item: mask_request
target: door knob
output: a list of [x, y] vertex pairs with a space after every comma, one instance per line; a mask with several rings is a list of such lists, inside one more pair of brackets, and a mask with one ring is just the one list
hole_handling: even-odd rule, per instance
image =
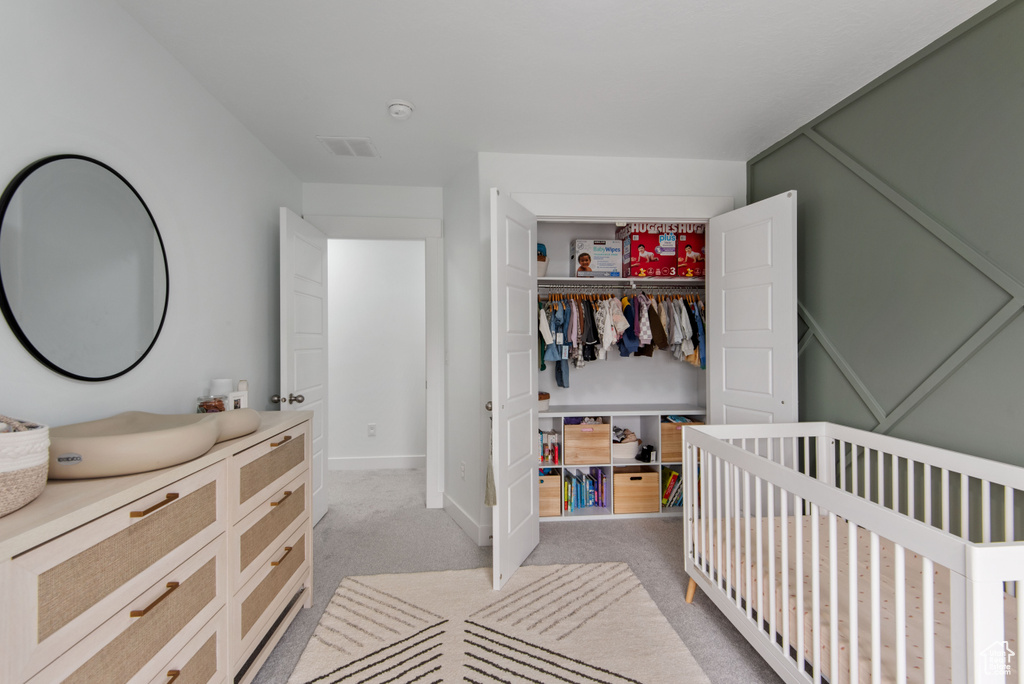
[[285, 403], [289, 400], [286, 398], [282, 398], [280, 395], [276, 394], [270, 398], [270, 403]]
[[304, 399], [304, 395], [295, 395], [290, 393], [288, 399], [287, 398], [288, 403], [303, 403]]
[[493, 408], [492, 401], [488, 401], [485, 405], [485, 409], [488, 411], [492, 411], [492, 406]]

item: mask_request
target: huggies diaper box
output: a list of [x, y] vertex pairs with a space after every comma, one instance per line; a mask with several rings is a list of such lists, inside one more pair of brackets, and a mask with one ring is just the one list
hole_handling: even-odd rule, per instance
[[703, 278], [705, 274], [704, 262], [705, 256], [705, 242], [707, 222], [690, 222], [678, 224], [677, 241], [677, 257], [678, 261], [677, 272], [677, 277], [690, 277]]
[[577, 239], [570, 242], [570, 250], [571, 272], [574, 277], [621, 277], [623, 268], [623, 249], [621, 240], [599, 240]]
[[618, 226], [615, 236], [623, 241], [623, 277], [645, 278], [650, 277], [704, 277], [703, 265], [705, 222], [671, 223], [637, 222]]

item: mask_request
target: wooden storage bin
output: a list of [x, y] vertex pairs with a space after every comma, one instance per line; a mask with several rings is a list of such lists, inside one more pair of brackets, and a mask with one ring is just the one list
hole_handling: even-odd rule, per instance
[[611, 460], [611, 424], [597, 424], [564, 425], [565, 465], [609, 464]]
[[659, 474], [656, 470], [643, 466], [628, 466], [614, 469], [613, 478], [613, 513], [617, 514], [630, 513], [646, 513], [659, 512], [660, 508], [659, 494], [660, 484]]
[[561, 479], [559, 475], [541, 475], [539, 478], [539, 508], [541, 517], [556, 517], [561, 515], [562, 508], [561, 483]]
[[682, 436], [683, 428], [687, 426], [692, 426], [703, 425], [703, 422], [691, 422], [687, 423], [661, 423], [661, 445], [660, 458], [661, 462], [672, 463], [678, 463], [682, 462]]

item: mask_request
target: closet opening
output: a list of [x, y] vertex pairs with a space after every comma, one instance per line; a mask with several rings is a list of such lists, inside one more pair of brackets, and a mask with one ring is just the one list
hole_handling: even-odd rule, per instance
[[329, 427], [331, 442], [328, 464], [329, 470], [370, 470], [427, 467], [427, 405], [426, 244], [424, 240], [331, 239], [328, 243], [329, 290]]

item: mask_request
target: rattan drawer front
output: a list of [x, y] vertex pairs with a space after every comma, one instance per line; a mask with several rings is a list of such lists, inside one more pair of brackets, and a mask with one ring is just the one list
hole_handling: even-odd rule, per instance
[[134, 678], [150, 679], [224, 606], [226, 592], [225, 551], [224, 537], [220, 537], [168, 574], [33, 678], [31, 683], [60, 681], [65, 684], [123, 684]]
[[308, 518], [309, 504], [308, 470], [273, 494], [269, 499], [235, 526], [231, 536], [230, 561], [234, 579], [233, 586], [240, 587], [257, 571], [260, 564], [267, 561], [282, 545], [286, 537], [291, 536], [299, 526]]
[[231, 630], [232, 643], [236, 645], [230, 649], [232, 660], [241, 652], [249, 650], [250, 646], [262, 636], [264, 626], [274, 618], [294, 592], [289, 590], [309, 566], [309, 525], [303, 525], [278, 548], [268, 561], [261, 565], [258, 571], [237, 593], [230, 603], [229, 626]]
[[226, 527], [225, 502], [226, 468], [223, 462], [200, 471], [102, 517], [14, 559], [11, 563], [11, 593], [18, 613], [29, 618], [17, 634], [13, 650], [19, 662], [15, 670], [26, 675], [32, 674], [81, 638], [159, 578], [222, 533]]
[[303, 470], [308, 469], [310, 454], [309, 421], [295, 427], [233, 456], [230, 460], [232, 519], [238, 521], [256, 509], [276, 491], [292, 480]]
[[179, 673], [173, 680], [173, 684], [209, 684], [223, 681], [227, 676], [227, 618], [226, 609], [222, 609], [212, 620], [205, 625], [187, 644], [160, 669], [160, 673], [148, 684], [169, 684], [173, 672]]

